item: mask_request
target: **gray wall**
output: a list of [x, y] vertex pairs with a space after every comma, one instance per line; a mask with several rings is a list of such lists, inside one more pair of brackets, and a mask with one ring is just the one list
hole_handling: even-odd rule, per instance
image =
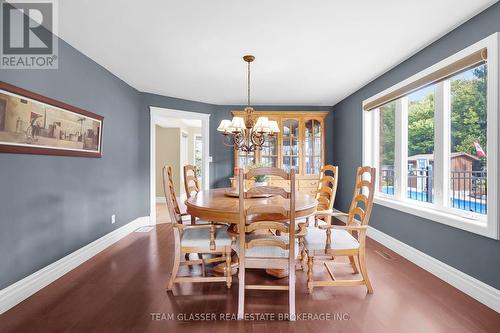
[[[0, 289], [28, 275], [138, 217], [149, 215], [149, 161], [143, 151], [148, 150], [149, 138], [143, 127], [138, 125], [146, 121], [140, 109], [140, 93], [64, 42], [59, 41], [59, 70], [0, 70], [0, 80], [104, 116], [103, 139], [103, 158], [88, 158], [0, 153]], [[116, 224], [111, 224], [111, 214], [117, 214]]]
[[[362, 101], [413, 75], [464, 48], [500, 30], [500, 4], [498, 3], [488, 9], [456, 29], [395, 68], [375, 80], [334, 106], [334, 137], [335, 148], [333, 154], [334, 163], [340, 167], [339, 187], [335, 207], [344, 210], [348, 208], [354, 183], [355, 169], [362, 162], [362, 139], [361, 126], [362, 116], [361, 105]], [[498, 256], [500, 252], [500, 241], [487, 238], [478, 235], [381, 206], [375, 205], [370, 223], [374, 227], [387, 234], [500, 290], [500, 265], [498, 265]]]

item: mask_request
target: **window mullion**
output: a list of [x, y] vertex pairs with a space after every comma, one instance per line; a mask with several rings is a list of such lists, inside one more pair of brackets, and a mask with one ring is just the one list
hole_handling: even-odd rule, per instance
[[407, 184], [407, 165], [408, 151], [407, 147], [408, 137], [408, 97], [404, 97], [396, 101], [395, 124], [395, 191], [395, 197], [399, 200], [406, 200]]
[[449, 157], [450, 147], [450, 138], [451, 124], [450, 120], [451, 108], [451, 104], [450, 100], [451, 96], [450, 80], [445, 80], [435, 85], [435, 112], [434, 131], [435, 135], [434, 150], [434, 187], [435, 195], [434, 202], [440, 207], [449, 207], [449, 190], [450, 168]]

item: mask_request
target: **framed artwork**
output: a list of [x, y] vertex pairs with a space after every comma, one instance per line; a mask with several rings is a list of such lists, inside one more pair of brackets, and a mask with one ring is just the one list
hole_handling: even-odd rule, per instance
[[103, 117], [81, 109], [23, 89], [0, 81], [0, 152], [14, 153], [92, 157], [102, 158], [102, 139]]

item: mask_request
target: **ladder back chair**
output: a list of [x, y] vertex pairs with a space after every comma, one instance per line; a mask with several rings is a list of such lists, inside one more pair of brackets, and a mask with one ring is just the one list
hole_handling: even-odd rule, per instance
[[[199, 192], [201, 188], [199, 180], [197, 176], [197, 167], [194, 165], [186, 165], [183, 167], [183, 171], [184, 185], [187, 198], [189, 198]], [[193, 216], [191, 216], [191, 223], [194, 224], [196, 223], [196, 218]]]
[[[323, 213], [336, 217], [342, 216], [346, 217], [346, 225], [342, 226], [332, 225], [328, 223], [317, 228], [308, 228], [307, 234], [304, 238], [304, 244], [308, 259], [308, 289], [311, 294], [314, 287], [323, 286], [346, 286], [365, 285], [369, 293], [373, 293], [373, 289], [368, 276], [368, 272], [366, 266], [365, 251], [366, 245], [366, 233], [372, 209], [375, 186], [375, 168], [366, 166], [357, 168], [354, 193], [348, 213], [335, 212], [327, 213]], [[316, 256], [326, 256], [347, 256], [353, 269], [354, 273], [361, 273], [361, 279], [357, 280], [337, 280], [332, 271], [326, 262], [322, 261], [332, 280], [324, 281], [314, 281], [313, 272]], [[359, 264], [359, 271], [356, 263], [356, 258]]]
[[[293, 169], [288, 173], [278, 168], [257, 168], [251, 170], [244, 175], [243, 170], [239, 169], [239, 210], [240, 218], [238, 226], [239, 240], [235, 247], [239, 260], [239, 283], [238, 318], [243, 320], [244, 314], [245, 290], [271, 290], [288, 291], [289, 297], [289, 320], [295, 320], [295, 265], [298, 252], [298, 246], [295, 236], [295, 173]], [[245, 283], [245, 272], [247, 268], [268, 269], [286, 269], [289, 273], [289, 279], [288, 286], [263, 284], [250, 285]], [[263, 186], [255, 187], [244, 193], [244, 179], [251, 179], [257, 175], [275, 175], [291, 181], [290, 193], [281, 187]], [[251, 205], [251, 198], [254, 193], [279, 195], [285, 199], [285, 205]], [[279, 231], [280, 235], [269, 234], [269, 230]], [[258, 233], [265, 230], [266, 234]], [[245, 199], [247, 204], [245, 208]]]
[[[314, 227], [317, 228], [320, 223], [324, 224], [331, 225], [331, 215], [328, 213], [332, 213], [338, 185], [338, 166], [326, 165], [320, 171], [320, 177], [318, 183], [317, 192], [315, 197], [318, 202], [317, 210], [314, 215]], [[307, 266], [306, 257], [306, 253], [304, 245], [304, 237], [307, 233], [308, 228], [313, 226], [308, 222], [298, 224], [299, 230], [297, 234], [301, 251], [301, 265], [303, 270], [305, 271]]]
[[[182, 220], [182, 215], [179, 210], [175, 194], [174, 185], [172, 179], [172, 170], [170, 166], [165, 166], [163, 170], [163, 182], [169, 214], [172, 221], [174, 236], [174, 262], [171, 275], [167, 284], [167, 290], [172, 290], [174, 283], [193, 282], [226, 282], [227, 287], [230, 288], [232, 282], [231, 269], [231, 240], [226, 231], [226, 226], [213, 224], [187, 225], [183, 225]], [[224, 260], [226, 264], [225, 276], [221, 276], [209, 277], [205, 276], [205, 264], [212, 262], [219, 262]], [[182, 277], [177, 276], [180, 265], [192, 266], [201, 264], [202, 276]], [[222, 254], [222, 257], [208, 259], [188, 260], [189, 253], [208, 254]], [[186, 260], [181, 262], [181, 255], [186, 256]]]

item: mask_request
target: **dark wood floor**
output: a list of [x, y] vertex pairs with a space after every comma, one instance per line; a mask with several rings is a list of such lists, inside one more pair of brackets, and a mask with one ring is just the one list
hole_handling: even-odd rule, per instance
[[[375, 242], [370, 240], [368, 244], [367, 261], [375, 293], [368, 296], [364, 287], [336, 288], [317, 288], [311, 296], [306, 291], [306, 274], [299, 271], [297, 284], [297, 312], [302, 313], [329, 313], [346, 314], [345, 320], [314, 321], [310, 320], [293, 322], [277, 321], [206, 321], [151, 320], [151, 313], [179, 314], [202, 313], [234, 313], [237, 305], [237, 280], [229, 291], [224, 284], [203, 284], [176, 286], [173, 295], [165, 293], [164, 286], [172, 265], [172, 234], [170, 225], [164, 223], [149, 233], [133, 233], [7, 312], [0, 316], [0, 332], [164, 332], [169, 331], [194, 333], [199, 332], [348, 332], [500, 332], [500, 315]], [[247, 313], [277, 313], [286, 312], [287, 296], [282, 292], [250, 291], [247, 297]], [[248, 274], [249, 281], [271, 279], [261, 271], [253, 271]], [[350, 275], [346, 267], [343, 275]]]

